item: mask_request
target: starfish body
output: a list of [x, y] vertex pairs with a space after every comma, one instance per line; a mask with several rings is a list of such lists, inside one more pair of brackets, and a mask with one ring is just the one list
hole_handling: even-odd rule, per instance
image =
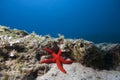
[[58, 68], [61, 70], [59, 71], [63, 71], [61, 72], [66, 73], [65, 69], [62, 67], [62, 64], [69, 64], [73, 62], [73, 60], [64, 60], [61, 56], [62, 53], [60, 49], [59, 50], [57, 54], [53, 51], [47, 48], [44, 49], [49, 52], [50, 54], [51, 52], [51, 54], [53, 58], [52, 58], [45, 60], [40, 61], [40, 63], [56, 63]]

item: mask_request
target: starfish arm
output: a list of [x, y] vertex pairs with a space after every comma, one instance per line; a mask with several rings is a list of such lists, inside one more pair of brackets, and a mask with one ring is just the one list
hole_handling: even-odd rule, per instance
[[45, 48], [45, 50], [51, 53], [55, 53], [53, 51], [48, 48]]
[[62, 72], [66, 74], [66, 72], [62, 66], [59, 60], [56, 60], [56, 63], [58, 67]]
[[53, 53], [55, 52], [49, 49], [50, 48], [45, 48], [46, 51], [50, 52], [53, 57], [56, 57], [57, 54]]
[[53, 58], [49, 59], [40, 61], [40, 63], [55, 63], [55, 59]]
[[61, 56], [62, 53], [60, 49], [59, 48], [58, 55], [59, 56]]
[[59, 58], [62, 63], [66, 64], [70, 64], [74, 61], [72, 60], [65, 60], [61, 57]]

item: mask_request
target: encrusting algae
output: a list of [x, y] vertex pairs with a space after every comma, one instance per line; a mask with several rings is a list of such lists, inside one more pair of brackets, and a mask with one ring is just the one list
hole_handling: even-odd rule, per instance
[[[50, 69], [52, 64], [41, 64], [40, 62], [41, 60], [51, 58], [51, 56], [48, 52], [44, 50], [44, 48], [48, 48], [57, 53], [59, 49], [61, 49], [63, 58], [66, 59], [68, 59], [75, 60], [73, 61], [84, 65], [85, 66], [90, 67], [95, 69], [109, 69], [120, 70], [120, 56], [120, 44], [117, 44], [116, 46], [109, 48], [110, 49], [106, 51], [97, 46], [101, 44], [97, 44], [97, 45], [92, 42], [82, 39], [74, 39], [76, 40], [70, 39], [65, 39], [64, 36], [60, 35], [59, 36], [58, 38], [53, 38], [48, 35], [44, 36], [40, 36], [34, 33], [29, 34], [29, 33], [26, 32], [21, 30], [13, 29], [13, 30], [9, 28], [4, 26], [0, 26], [0, 80], [35, 80], [37, 76], [41, 76], [47, 73]], [[109, 61], [108, 63], [108, 58], [111, 58], [111, 64]], [[111, 66], [108, 65], [112, 64], [111, 65]]]

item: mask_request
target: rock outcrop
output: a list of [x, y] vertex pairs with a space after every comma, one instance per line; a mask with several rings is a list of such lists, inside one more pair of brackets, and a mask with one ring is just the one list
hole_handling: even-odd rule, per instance
[[0, 26], [0, 80], [34, 80], [38, 77], [40, 77], [44, 75], [49, 71], [51, 70], [53, 64], [42, 64], [41, 65], [40, 60], [46, 59], [51, 57], [51, 56], [48, 52], [44, 50], [45, 47], [49, 48], [55, 52], [56, 52], [60, 49], [62, 50], [63, 54], [62, 56], [66, 59], [70, 59], [74, 60], [74, 63], [80, 64], [86, 67], [93, 68], [91, 69], [98, 70], [109, 70], [120, 71], [120, 44], [106, 44], [108, 43], [94, 44], [93, 42], [82, 39], [74, 39], [76, 40], [70, 39], [65, 39], [64, 36], [61, 35], [57, 38], [50, 37], [49, 35], [44, 36], [40, 36], [34, 33], [32, 33], [30, 34], [25, 31], [14, 29], [10, 29], [4, 26]]

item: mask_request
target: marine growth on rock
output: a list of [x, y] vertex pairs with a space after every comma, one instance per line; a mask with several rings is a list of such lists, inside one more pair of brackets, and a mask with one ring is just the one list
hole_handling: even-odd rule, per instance
[[52, 65], [53, 64], [42, 64], [38, 61], [40, 61], [51, 58], [52, 56], [45, 50], [43, 49], [48, 48], [56, 53], [57, 53], [60, 49], [62, 53], [61, 55], [65, 60], [70, 59], [74, 61], [74, 63], [78, 63], [83, 65], [84, 66], [89, 67], [94, 69], [105, 70], [115, 70], [120, 71], [120, 44], [104, 44], [102, 43], [98, 44], [94, 44], [93, 42], [82, 39], [65, 39], [63, 35], [59, 35], [59, 37], [58, 38], [54, 38], [48, 35], [44, 36], [41, 36], [34, 33], [29, 34], [25, 31], [15, 29], [11, 29], [7, 27], [3, 26], [0, 26], [0, 80], [35, 80], [39, 75], [39, 77], [44, 75], [51, 69]]

